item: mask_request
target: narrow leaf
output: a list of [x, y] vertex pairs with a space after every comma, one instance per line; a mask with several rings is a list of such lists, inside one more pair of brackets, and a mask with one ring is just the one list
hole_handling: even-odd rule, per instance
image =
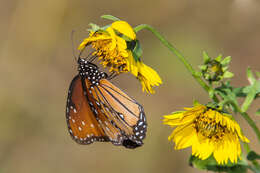
[[99, 26], [93, 23], [89, 23], [89, 24], [91, 27], [92, 28], [87, 30], [95, 32], [99, 30], [101, 28]]
[[226, 71], [223, 75], [224, 78], [232, 78], [234, 75], [232, 72]]
[[225, 66], [229, 64], [231, 60], [231, 56], [229, 56], [225, 58], [221, 61], [221, 65]]
[[252, 71], [251, 68], [248, 68], [247, 71], [247, 76], [250, 84], [253, 84], [255, 81], [256, 80]]
[[216, 61], [221, 62], [222, 57], [221, 53], [219, 56], [215, 58]]
[[256, 93], [257, 95], [258, 82], [256, 81], [255, 80], [253, 84], [250, 88], [250, 92], [249, 90], [247, 97], [246, 95], [246, 98], [243, 103], [241, 109], [243, 112], [246, 112], [249, 107], [254, 99], [255, 99]]
[[138, 40], [136, 40], [136, 44], [134, 50], [133, 50], [139, 58], [142, 56], [143, 52], [140, 44]]
[[209, 62], [210, 61], [210, 57], [208, 55], [206, 51], [203, 51], [203, 58], [204, 62], [203, 60], [204, 64], [205, 64]]
[[115, 21], [120, 21], [120, 19], [114, 16], [110, 15], [102, 15], [101, 18], [110, 20]]
[[201, 65], [199, 66], [200, 70], [206, 70], [207, 69], [207, 65]]

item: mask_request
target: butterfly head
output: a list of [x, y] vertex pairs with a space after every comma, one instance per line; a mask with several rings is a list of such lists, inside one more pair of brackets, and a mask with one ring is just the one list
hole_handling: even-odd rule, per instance
[[107, 78], [107, 74], [98, 70], [98, 66], [84, 59], [80, 58], [78, 60], [78, 70], [81, 77], [86, 78], [94, 85], [98, 85], [100, 80], [104, 78]]

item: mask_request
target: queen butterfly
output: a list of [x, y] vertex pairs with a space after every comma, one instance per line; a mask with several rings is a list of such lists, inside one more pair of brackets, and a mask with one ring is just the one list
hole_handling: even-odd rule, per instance
[[85, 59], [78, 57], [78, 69], [79, 73], [72, 81], [69, 88], [66, 109], [66, 119], [70, 135], [78, 144], [90, 144], [95, 141], [104, 142], [110, 142], [115, 145], [122, 145], [127, 148], [135, 148], [140, 146], [144, 143], [141, 141], [145, 138], [147, 127], [145, 114], [142, 106], [109, 81], [108, 75], [104, 72], [100, 71], [96, 65]]

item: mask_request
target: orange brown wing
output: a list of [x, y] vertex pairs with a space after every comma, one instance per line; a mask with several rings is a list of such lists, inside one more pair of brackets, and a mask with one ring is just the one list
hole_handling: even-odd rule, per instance
[[69, 131], [70, 134], [75, 141], [80, 144], [89, 144], [94, 142], [95, 141], [109, 141], [108, 137], [105, 133], [103, 129], [95, 117], [95, 116], [89, 104], [89, 102], [84, 94], [87, 91], [83, 91], [81, 78], [77, 75], [72, 81], [69, 88], [68, 95], [66, 110], [66, 118]]
[[122, 145], [129, 148], [134, 148], [142, 145], [142, 141], [145, 137], [147, 128], [146, 118], [142, 106], [133, 99], [127, 95], [121, 90], [106, 79], [102, 79], [99, 81], [99, 85], [91, 87], [89, 91], [91, 92], [91, 96], [93, 96], [93, 100], [95, 100], [95, 105], [98, 106], [101, 112], [106, 119], [110, 120], [111, 124], [119, 130], [118, 134], [119, 134], [118, 138], [121, 139], [116, 141], [117, 144]]

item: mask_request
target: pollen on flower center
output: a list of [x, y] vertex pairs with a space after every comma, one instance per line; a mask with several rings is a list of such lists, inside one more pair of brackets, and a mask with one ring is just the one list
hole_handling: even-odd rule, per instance
[[204, 115], [197, 117], [194, 122], [194, 126], [197, 132], [198, 133], [199, 133], [205, 137], [211, 139], [221, 139], [224, 135], [227, 130], [226, 126], [221, 125], [219, 121], [218, 124], [214, 119], [210, 117], [207, 117]]

